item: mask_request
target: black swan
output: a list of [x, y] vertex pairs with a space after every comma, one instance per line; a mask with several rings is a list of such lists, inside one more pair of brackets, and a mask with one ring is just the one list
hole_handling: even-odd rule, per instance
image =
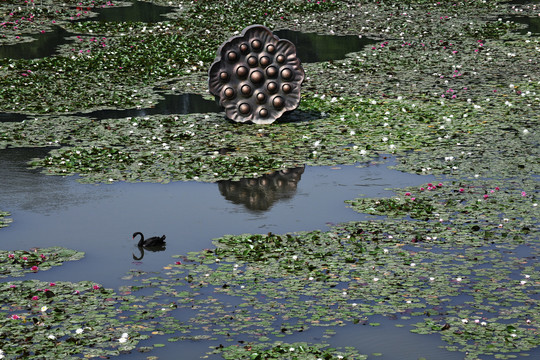
[[161, 246], [165, 245], [165, 241], [166, 236], [164, 235], [160, 237], [157, 236], [151, 237], [145, 240], [144, 235], [140, 232], [136, 232], [132, 235], [134, 240], [137, 235], [140, 235], [140, 241], [139, 241], [137, 246], [142, 247], [152, 247]]

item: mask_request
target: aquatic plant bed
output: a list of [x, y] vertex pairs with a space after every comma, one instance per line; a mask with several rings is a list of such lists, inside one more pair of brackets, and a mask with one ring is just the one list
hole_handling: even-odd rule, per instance
[[[458, 359], [507, 359], [524, 356], [538, 357], [540, 339], [538, 202], [540, 85], [540, 38], [520, 23], [502, 20], [517, 14], [535, 20], [540, 16], [538, 2], [520, 4], [501, 1], [280, 1], [264, 2], [236, 1], [150, 1], [172, 7], [166, 18], [157, 22], [93, 22], [97, 8], [129, 6], [129, 2], [84, 1], [32, 2], [22, 6], [13, 0], [0, 3], [0, 45], [34, 41], [57, 25], [74, 34], [70, 42], [59, 46], [55, 56], [32, 59], [0, 58], [0, 108], [2, 112], [29, 115], [25, 122], [0, 122], [0, 150], [12, 147], [54, 147], [47, 155], [32, 160], [28, 165], [49, 175], [76, 176], [85, 183], [200, 181], [255, 179], [273, 171], [300, 166], [358, 164], [388, 153], [397, 157], [395, 168], [408, 173], [440, 176], [440, 180], [417, 187], [394, 189], [395, 196], [384, 198], [357, 197], [343, 204], [374, 219], [337, 224], [327, 230], [220, 236], [211, 248], [176, 256], [158, 272], [134, 270], [125, 275], [125, 286], [111, 290], [88, 278], [77, 282], [55, 281], [53, 266], [83, 257], [81, 252], [59, 248], [0, 251], [1, 294], [0, 311], [0, 355], [18, 358], [119, 356], [136, 352], [154, 354], [186, 344], [204, 344], [199, 357], [234, 359], [335, 359], [396, 358], [396, 352], [386, 345], [374, 350], [365, 341], [337, 346], [344, 332], [402, 328], [415, 334], [418, 344], [435, 337], [442, 348], [433, 357], [455, 352]], [[224, 113], [168, 114], [112, 119], [83, 116], [96, 110], [149, 108], [156, 104], [162, 94], [198, 94], [211, 99], [207, 91], [207, 70], [220, 43], [256, 22], [274, 29], [369, 37], [378, 41], [339, 60], [303, 64], [306, 76], [299, 108], [269, 126], [238, 124], [225, 120]], [[2, 208], [0, 222], [2, 236], [12, 230], [10, 209]]]

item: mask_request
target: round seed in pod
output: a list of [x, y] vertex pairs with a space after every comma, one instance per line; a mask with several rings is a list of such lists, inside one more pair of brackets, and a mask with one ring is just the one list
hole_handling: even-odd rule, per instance
[[241, 79], [245, 79], [247, 76], [249, 71], [248, 71], [247, 67], [243, 66], [241, 66], [237, 68], [236, 72], [237, 76]]
[[285, 106], [285, 101], [282, 97], [278, 96], [276, 96], [272, 101], [272, 106], [273, 104], [274, 108], [279, 109], [283, 108], [284, 104]]
[[247, 44], [246, 43], [242, 43], [239, 48], [240, 48], [241, 53], [246, 54], [249, 50], [249, 48]]
[[264, 56], [262, 57], [261, 57], [259, 61], [261, 66], [264, 68], [268, 66], [271, 62], [270, 58], [268, 56]]
[[247, 62], [250, 67], [254, 67], [257, 66], [258, 62], [257, 63], [257, 58], [254, 56], [250, 56], [249, 58], [248, 56]]
[[273, 44], [268, 44], [266, 48], [267, 52], [270, 53], [274, 53], [276, 48], [275, 47]]
[[283, 84], [282, 87], [282, 91], [287, 94], [291, 92], [292, 90], [292, 86], [289, 84]]
[[276, 77], [278, 73], [278, 69], [274, 66], [270, 66], [266, 69], [266, 73], [269, 78], [274, 78]]
[[243, 104], [240, 104], [238, 109], [241, 114], [246, 115], [250, 113], [251, 112], [251, 108], [249, 104], [245, 103], [241, 103]]
[[231, 62], [236, 62], [238, 59], [238, 54], [234, 51], [229, 51], [227, 54], [227, 59]]
[[256, 95], [257, 102], [262, 104], [266, 102], [266, 95], [264, 93], [260, 92]]
[[292, 69], [286, 68], [281, 71], [281, 78], [282, 76], [283, 80], [288, 81], [292, 79], [293, 75]]
[[235, 97], [235, 91], [232, 87], [228, 87], [224, 90], [224, 94], [226, 98], [231, 99]]
[[253, 84], [258, 84], [264, 81], [264, 76], [262, 72], [258, 70], [256, 70], [251, 73], [250, 78], [251, 82], [255, 83]]
[[252, 89], [249, 85], [245, 84], [246, 85], [241, 86], [241, 92], [244, 96], [249, 97], [251, 95], [252, 91]]
[[272, 81], [267, 84], [267, 89], [269, 93], [273, 93], [277, 92], [278, 88], [278, 87], [277, 83]]

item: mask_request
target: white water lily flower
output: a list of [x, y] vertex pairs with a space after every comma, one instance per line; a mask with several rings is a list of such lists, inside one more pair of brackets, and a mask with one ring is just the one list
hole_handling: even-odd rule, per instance
[[46, 312], [48, 309], [48, 307], [46, 306], [42, 306], [41, 309], [42, 312]]
[[56, 338], [56, 336], [51, 334], [49, 336], [48, 334], [48, 339], [55, 340]]
[[80, 334], [83, 333], [84, 330], [81, 328], [77, 329], [76, 330], [76, 334]]

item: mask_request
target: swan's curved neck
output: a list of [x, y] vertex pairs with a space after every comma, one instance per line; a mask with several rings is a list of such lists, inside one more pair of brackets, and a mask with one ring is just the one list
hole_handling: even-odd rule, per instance
[[133, 237], [135, 238], [138, 235], [140, 235], [140, 242], [139, 240], [138, 245], [139, 247], [143, 246], [144, 241], [144, 237], [142, 233], [138, 232], [136, 233], [135, 233]]

